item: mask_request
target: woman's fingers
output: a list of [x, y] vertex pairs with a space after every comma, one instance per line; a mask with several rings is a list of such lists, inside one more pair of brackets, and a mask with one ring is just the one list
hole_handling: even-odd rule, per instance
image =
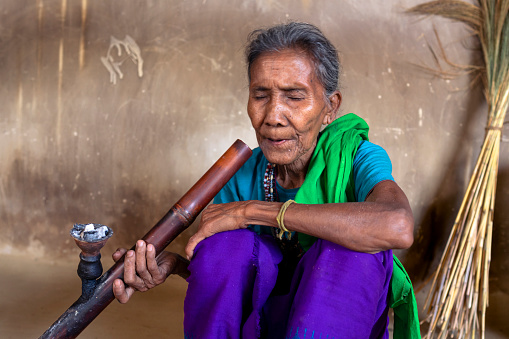
[[195, 238], [197, 237], [193, 236], [191, 237], [190, 237], [187, 244], [185, 248], [185, 252], [188, 260], [191, 260], [193, 256], [195, 247], [199, 241], [195, 240]]
[[[166, 279], [166, 275], [162, 272], [158, 262], [157, 263], [155, 247], [151, 244], [147, 244], [146, 249], [146, 263], [148, 271], [152, 279], [150, 280], [156, 285], [161, 283]], [[167, 267], [163, 267], [163, 269], [167, 269]]]
[[112, 255], [113, 260], [116, 262], [127, 252], [127, 250], [123, 248], [118, 248]]
[[139, 240], [136, 244], [135, 250], [118, 249], [113, 255], [114, 260], [119, 260], [125, 253], [124, 262], [124, 280], [116, 279], [113, 285], [113, 292], [118, 301], [122, 303], [126, 303], [135, 291], [139, 291], [144, 292], [164, 282], [169, 275], [173, 272], [177, 264], [176, 255], [168, 252], [162, 252], [160, 256], [156, 258], [156, 252], [155, 247], [151, 244], [147, 244], [144, 240]]
[[195, 248], [198, 244], [200, 242], [206, 238], [212, 235], [212, 234], [206, 236], [201, 232], [199, 231], [191, 237], [190, 238], [185, 248], [185, 252], [188, 260], [191, 260], [194, 254], [194, 250]]
[[147, 250], [147, 244], [142, 240], [138, 240], [136, 244], [136, 261], [135, 259], [136, 267], [136, 271], [139, 276], [145, 281], [143, 282], [149, 282], [153, 279], [150, 273], [147, 269], [147, 253], [146, 248]]
[[119, 302], [123, 304], [127, 303], [134, 292], [134, 289], [130, 287], [125, 287], [124, 282], [120, 279], [116, 279], [113, 284], [113, 292], [115, 297]]
[[129, 285], [135, 282], [136, 272], [135, 257], [135, 253], [133, 250], [129, 250], [126, 254], [125, 256], [124, 263], [124, 281]]
[[245, 212], [246, 202], [231, 202], [233, 203], [219, 204], [213, 204], [208, 206], [202, 213], [201, 221], [197, 231], [189, 240], [185, 250], [188, 260], [192, 258], [196, 245], [206, 238], [218, 233], [231, 230], [243, 228], [247, 227], [244, 216]]
[[[218, 232], [221, 232], [232, 228], [225, 220], [225, 215], [217, 212], [222, 211], [217, 207], [220, 205], [209, 205], [202, 213], [201, 221], [197, 231], [188, 241], [188, 243], [185, 248], [185, 252], [188, 260], [192, 259], [194, 252], [194, 250], [198, 243], [207, 238]], [[222, 226], [225, 229], [221, 229]]]
[[147, 244], [142, 240], [138, 240], [135, 250], [118, 249], [113, 255], [114, 260], [119, 260], [125, 253], [124, 262], [124, 281], [117, 279], [113, 285], [113, 291], [116, 299], [121, 303], [126, 303], [135, 291], [146, 291], [164, 282], [169, 274], [175, 269], [176, 263], [175, 255], [167, 252], [161, 253], [161, 256], [156, 258], [156, 252], [155, 247], [151, 244]]
[[137, 271], [136, 262], [137, 260], [135, 251], [129, 250], [126, 254], [124, 261], [124, 279], [125, 283], [134, 289], [134, 290], [143, 291], [149, 290], [148, 289], [144, 281], [144, 280], [137, 275]]
[[129, 285], [140, 291], [145, 291], [156, 286], [164, 281], [173, 268], [173, 262], [169, 262], [162, 265], [157, 261], [155, 248], [152, 244], [148, 244], [142, 240], [139, 240], [136, 245], [135, 251], [128, 251], [124, 260], [124, 281]]

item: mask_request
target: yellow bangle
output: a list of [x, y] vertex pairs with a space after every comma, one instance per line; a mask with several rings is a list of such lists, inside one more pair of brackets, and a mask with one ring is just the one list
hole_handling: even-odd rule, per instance
[[287, 200], [282, 206], [276, 218], [277, 223], [280, 230], [279, 235], [279, 239], [281, 240], [283, 236], [284, 232], [286, 232], [290, 233], [290, 231], [285, 227], [284, 222], [284, 215], [286, 211], [290, 204], [295, 203], [295, 201], [293, 200]]

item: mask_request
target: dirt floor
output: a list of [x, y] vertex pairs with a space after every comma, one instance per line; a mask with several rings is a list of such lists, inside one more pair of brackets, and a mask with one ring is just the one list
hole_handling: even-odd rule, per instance
[[[37, 338], [81, 295], [81, 282], [76, 273], [79, 258], [74, 262], [51, 262], [30, 260], [25, 257], [7, 256], [0, 256], [0, 338]], [[148, 292], [136, 294], [128, 304], [122, 305], [114, 301], [83, 331], [79, 338], [138, 338], [183, 338], [183, 303], [187, 284], [181, 277], [170, 277], [164, 284]], [[102, 259], [105, 270], [111, 267], [112, 260]]]
[[[52, 262], [40, 260], [34, 260], [24, 257], [1, 255], [0, 260], [0, 338], [38, 338], [81, 294], [81, 283], [76, 273], [79, 258], [72, 262]], [[79, 338], [120, 338], [124, 339], [137, 338], [183, 338], [183, 305], [187, 283], [179, 277], [170, 277], [166, 283], [148, 292], [136, 294], [128, 304], [122, 305], [114, 301], [83, 331]], [[489, 328], [485, 338], [492, 339], [509, 338], [509, 295], [499, 291], [492, 291], [487, 316], [487, 324]], [[113, 263], [110, 258], [103, 258], [103, 267], [107, 270]], [[426, 295], [425, 289], [417, 294], [418, 303], [421, 304]]]

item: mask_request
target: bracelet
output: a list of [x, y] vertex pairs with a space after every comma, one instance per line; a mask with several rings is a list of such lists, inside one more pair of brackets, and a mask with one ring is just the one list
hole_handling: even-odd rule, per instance
[[278, 236], [281, 241], [284, 233], [285, 232], [291, 233], [290, 232], [285, 226], [284, 223], [284, 215], [286, 211], [290, 204], [295, 203], [295, 201], [293, 200], [287, 200], [282, 206], [276, 218], [277, 223], [280, 230], [279, 234]]

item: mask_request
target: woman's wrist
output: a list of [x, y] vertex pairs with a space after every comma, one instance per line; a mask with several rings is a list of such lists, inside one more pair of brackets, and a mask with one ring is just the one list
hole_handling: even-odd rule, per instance
[[169, 254], [170, 258], [170, 259], [173, 263], [172, 265], [172, 269], [167, 273], [167, 277], [171, 275], [178, 275], [185, 279], [189, 277], [190, 273], [188, 269], [189, 261], [178, 254], [173, 252], [165, 252]]
[[190, 273], [188, 269], [189, 261], [181, 256], [177, 254], [175, 254], [176, 258], [176, 269], [175, 273], [182, 277], [183, 279], [187, 279], [190, 275]]
[[279, 212], [283, 203], [277, 202], [251, 201], [251, 203], [246, 206], [246, 216], [247, 224], [259, 225], [264, 226], [279, 227], [276, 219]]

